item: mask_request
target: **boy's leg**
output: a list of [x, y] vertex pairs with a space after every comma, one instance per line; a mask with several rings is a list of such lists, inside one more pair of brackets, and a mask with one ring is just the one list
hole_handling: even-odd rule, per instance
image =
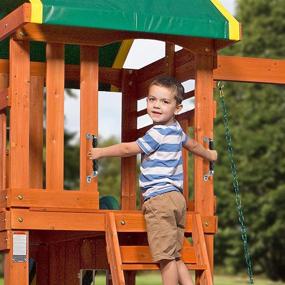
[[163, 285], [177, 285], [178, 283], [178, 272], [176, 262], [175, 260], [162, 260], [158, 263], [160, 264], [160, 268], [162, 279]]
[[181, 259], [177, 259], [176, 262], [176, 264], [178, 275], [179, 284], [184, 285], [193, 285], [193, 282], [190, 274], [188, 270], [188, 269], [184, 263]]

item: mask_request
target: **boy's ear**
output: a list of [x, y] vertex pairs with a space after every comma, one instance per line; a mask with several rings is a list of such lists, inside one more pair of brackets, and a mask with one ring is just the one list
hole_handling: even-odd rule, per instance
[[184, 105], [180, 104], [176, 106], [176, 109], [174, 113], [175, 113], [176, 116], [181, 110], [182, 110], [183, 106]]

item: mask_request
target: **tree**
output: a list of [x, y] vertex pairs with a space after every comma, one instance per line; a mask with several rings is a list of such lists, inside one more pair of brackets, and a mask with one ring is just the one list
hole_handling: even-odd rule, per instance
[[[250, 246], [254, 267], [256, 273], [265, 273], [271, 278], [285, 280], [285, 273], [280, 269], [285, 267], [285, 259], [284, 255], [285, 249], [284, 231], [285, 167], [284, 157], [285, 153], [284, 141], [285, 137], [285, 91], [284, 86], [252, 84], [227, 83], [225, 88], [226, 100], [230, 115], [230, 126], [233, 138], [234, 152], [238, 167], [239, 182], [245, 218], [248, 228]], [[273, 58], [283, 58], [285, 53], [285, 1], [281, 0], [270, 1], [262, 0], [252, 0], [244, 1], [238, 0], [237, 17], [243, 25], [243, 40], [227, 50], [225, 54]], [[237, 215], [234, 210], [235, 204], [227, 154], [221, 110], [215, 123], [216, 123], [215, 133], [216, 137], [216, 143], [219, 153], [219, 164], [217, 164], [216, 173], [215, 187], [218, 198], [218, 210], [220, 230], [217, 236], [216, 250], [217, 264], [226, 265], [229, 271], [237, 271], [244, 270], [243, 248], [238, 229]]]

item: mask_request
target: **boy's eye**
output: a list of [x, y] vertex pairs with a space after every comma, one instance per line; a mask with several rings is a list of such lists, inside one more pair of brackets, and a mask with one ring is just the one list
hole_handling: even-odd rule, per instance
[[165, 104], [169, 104], [169, 101], [165, 100], [163, 100], [164, 105]]
[[156, 100], [152, 97], [148, 98], [149, 101], [153, 101]]

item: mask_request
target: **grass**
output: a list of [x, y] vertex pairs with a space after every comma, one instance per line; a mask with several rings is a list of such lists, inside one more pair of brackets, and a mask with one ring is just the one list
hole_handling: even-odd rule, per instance
[[[238, 284], [241, 285], [246, 285], [248, 284], [247, 277], [235, 276], [228, 276], [218, 275], [214, 277], [214, 284], [217, 285], [234, 285]], [[136, 285], [161, 285], [161, 278], [159, 274], [160, 273], [148, 273], [146, 274], [138, 274], [137, 277], [136, 282], [137, 280]], [[273, 282], [267, 279], [259, 277], [256, 277], [254, 283], [256, 285], [285, 285], [285, 283], [281, 282]], [[96, 285], [102, 285], [106, 284], [105, 281], [105, 276], [99, 276], [97, 277], [96, 278]], [[4, 283], [3, 279], [0, 279], [0, 285], [4, 285]]]

